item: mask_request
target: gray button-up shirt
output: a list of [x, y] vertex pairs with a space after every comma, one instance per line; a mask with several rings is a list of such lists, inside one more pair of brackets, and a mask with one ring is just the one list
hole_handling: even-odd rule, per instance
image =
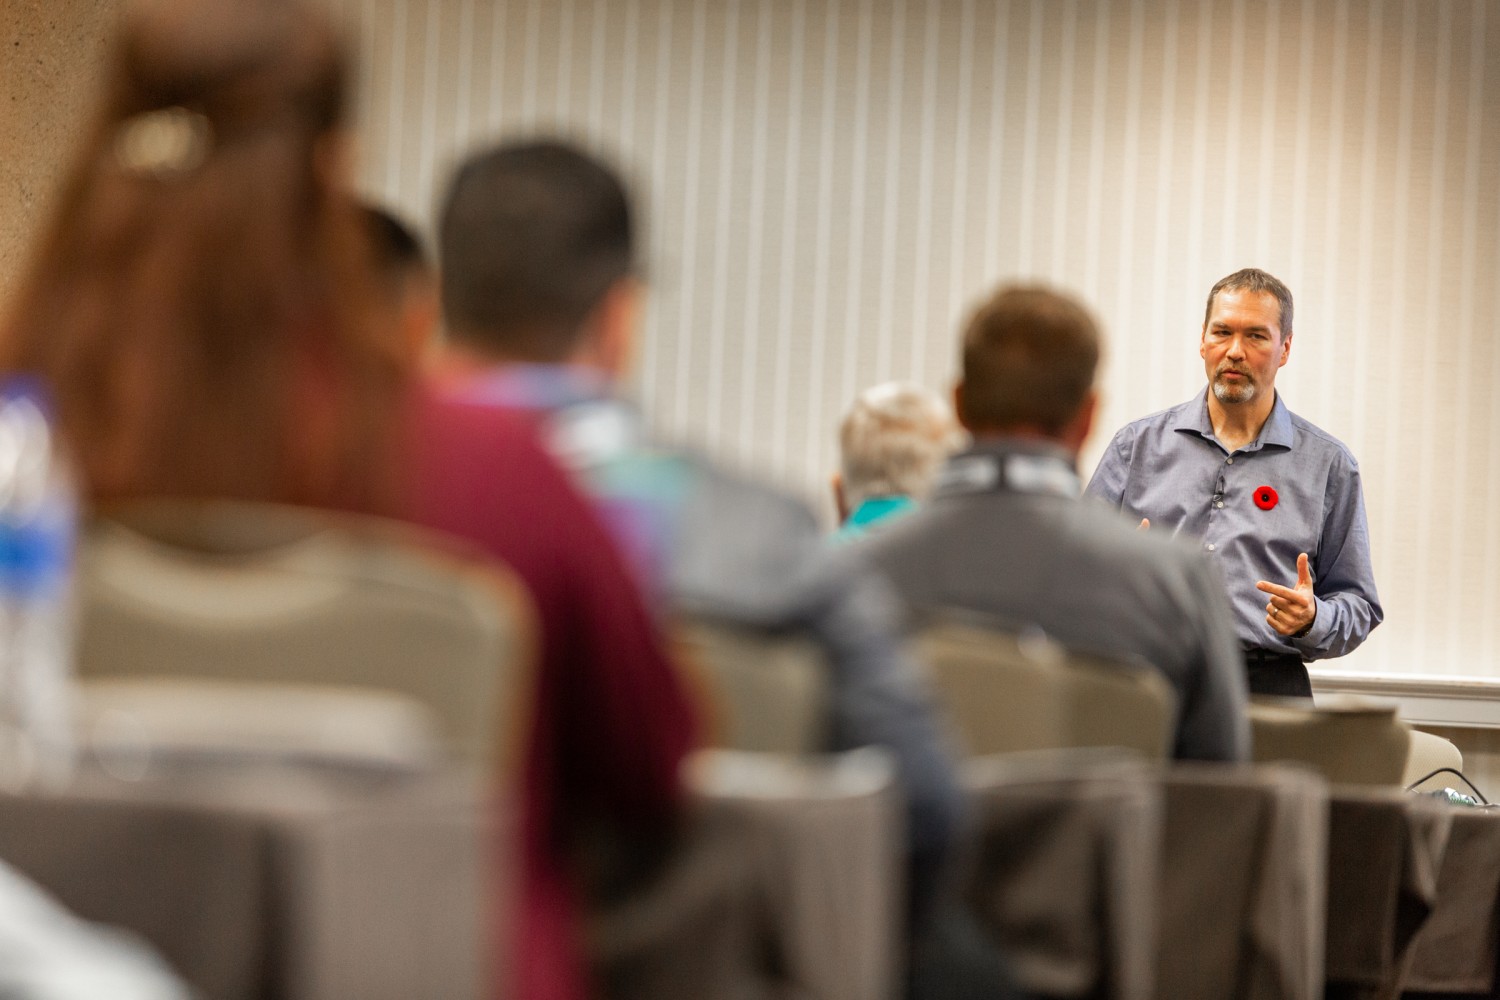
[[[1149, 517], [1152, 531], [1164, 530], [1194, 538], [1218, 561], [1229, 591], [1238, 636], [1245, 647], [1299, 654], [1306, 660], [1343, 656], [1357, 647], [1383, 618], [1371, 568], [1368, 531], [1357, 463], [1345, 445], [1287, 409], [1279, 396], [1256, 441], [1231, 453], [1214, 436], [1204, 391], [1190, 401], [1131, 423], [1115, 434], [1086, 490], [1136, 519]], [[1254, 587], [1258, 580], [1295, 586], [1297, 555], [1308, 553], [1317, 609], [1311, 632], [1299, 640], [1279, 635], [1265, 621], [1268, 596]], [[1255, 503], [1262, 486], [1274, 490], [1275, 502]]]

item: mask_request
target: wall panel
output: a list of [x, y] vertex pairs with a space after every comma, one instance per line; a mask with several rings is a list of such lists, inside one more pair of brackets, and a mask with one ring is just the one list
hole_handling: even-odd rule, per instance
[[[1297, 339], [1281, 385], [1292, 407], [1348, 442], [1361, 460], [1387, 623], [1350, 667], [1500, 675], [1500, 462], [1491, 460], [1500, 434], [1500, 297], [1500, 9], [1488, 0], [431, 0], [328, 0], [347, 22], [362, 61], [356, 106], [364, 144], [362, 187], [429, 227], [442, 182], [460, 154], [498, 136], [556, 130], [581, 137], [623, 164], [645, 208], [652, 296], [636, 388], [667, 433], [692, 440], [819, 500], [834, 459], [834, 420], [859, 387], [896, 376], [946, 388], [954, 372], [956, 328], [977, 297], [1000, 279], [1047, 280], [1078, 291], [1104, 318], [1110, 339], [1100, 429], [1085, 465], [1120, 422], [1183, 400], [1203, 384], [1195, 345], [1205, 290], [1221, 274], [1254, 262], [1284, 277], [1298, 295]], [[79, 124], [113, 2], [16, 2], [1, 11], [6, 102], [0, 106], [0, 291], [9, 282]]]
[[693, 440], [820, 500], [840, 410], [861, 386], [899, 376], [946, 388], [954, 372], [956, 328], [978, 295], [1000, 279], [1047, 280], [1076, 290], [1104, 317], [1110, 337], [1100, 429], [1085, 464], [1121, 422], [1187, 398], [1204, 377], [1194, 348], [1205, 291], [1216, 277], [1252, 262], [1283, 276], [1298, 294], [1297, 337], [1281, 384], [1291, 406], [1348, 442], [1362, 462], [1387, 624], [1349, 665], [1388, 670], [1500, 672], [1500, 530], [1488, 512], [1500, 482], [1490, 443], [1500, 431], [1500, 350], [1486, 333], [1500, 318], [1491, 289], [1500, 273], [1500, 17], [1486, 1], [1118, 0], [898, 0], [555, 0], [344, 0], [367, 60], [365, 186], [426, 222], [441, 178], [458, 151], [496, 136], [555, 129], [582, 137], [624, 164], [647, 205], [653, 297], [637, 389], [667, 433]]

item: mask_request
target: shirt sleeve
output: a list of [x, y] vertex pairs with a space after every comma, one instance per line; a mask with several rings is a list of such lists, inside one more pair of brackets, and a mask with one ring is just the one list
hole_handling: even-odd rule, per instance
[[835, 676], [833, 691], [833, 750], [877, 744], [893, 753], [908, 804], [915, 896], [927, 896], [936, 888], [931, 882], [957, 837], [963, 798], [935, 705], [918, 669], [889, 625], [900, 618], [896, 598], [880, 575], [857, 554], [857, 547], [827, 550], [825, 599], [819, 603], [812, 625], [828, 651]]
[[1305, 637], [1290, 640], [1305, 659], [1312, 660], [1344, 656], [1358, 647], [1384, 618], [1376, 591], [1370, 557], [1370, 543], [1359, 470], [1352, 457], [1330, 472], [1324, 507], [1324, 517], [1316, 562], [1313, 568], [1316, 615], [1311, 631]]
[[1135, 440], [1134, 429], [1128, 425], [1116, 433], [1103, 454], [1085, 490], [1086, 494], [1097, 497], [1117, 509], [1122, 509]]

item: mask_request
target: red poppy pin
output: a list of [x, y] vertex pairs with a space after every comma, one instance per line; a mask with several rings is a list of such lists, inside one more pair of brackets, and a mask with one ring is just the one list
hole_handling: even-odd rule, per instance
[[1277, 493], [1271, 486], [1260, 486], [1255, 489], [1253, 496], [1254, 503], [1261, 510], [1269, 511], [1277, 505], [1279, 498]]

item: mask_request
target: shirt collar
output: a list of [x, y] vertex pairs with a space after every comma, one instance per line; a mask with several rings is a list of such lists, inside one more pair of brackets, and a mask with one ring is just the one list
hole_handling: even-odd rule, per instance
[[[1294, 445], [1295, 435], [1290, 413], [1277, 391], [1272, 410], [1255, 441], [1239, 450], [1249, 452], [1268, 446], [1275, 446], [1291, 449]], [[1174, 431], [1195, 433], [1207, 440], [1216, 441], [1207, 405], [1207, 388], [1194, 398], [1175, 408], [1175, 418], [1171, 426]]]
[[610, 389], [603, 377], [575, 366], [540, 363], [514, 363], [484, 370], [467, 379], [467, 392], [481, 401], [524, 409], [541, 410], [555, 410], [583, 403], [603, 401], [613, 398]]
[[865, 526], [915, 507], [915, 503], [910, 497], [903, 495], [890, 495], [866, 499], [854, 510], [848, 519], [849, 524], [859, 527]]
[[1022, 482], [1031, 484], [1026, 492], [1051, 492], [1077, 497], [1082, 489], [1076, 470], [1076, 457], [1065, 448], [1053, 442], [1031, 438], [998, 436], [976, 439], [968, 449], [950, 458], [938, 476], [936, 496], [953, 496], [991, 489], [1003, 478], [1001, 470], [1014, 458], [1020, 467], [1012, 470], [1018, 478], [1012, 481], [1011, 488], [1022, 488]]

